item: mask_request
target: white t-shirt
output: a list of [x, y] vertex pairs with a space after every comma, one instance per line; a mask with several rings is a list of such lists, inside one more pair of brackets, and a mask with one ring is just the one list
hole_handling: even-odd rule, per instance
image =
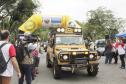
[[[0, 73], [1, 76], [12, 77], [13, 75], [13, 66], [11, 60], [10, 60], [7, 65], [7, 69], [1, 74]], [[10, 43], [6, 44], [6, 45], [2, 47], [2, 52], [4, 57], [7, 63], [7, 61], [8, 61], [10, 56], [9, 55], [9, 49], [12, 44], [8, 44]], [[6, 42], [4, 41], [0, 41], [0, 45]]]
[[117, 51], [118, 49], [118, 54], [121, 55], [125, 54], [125, 52], [124, 48], [120, 45], [118, 45]]

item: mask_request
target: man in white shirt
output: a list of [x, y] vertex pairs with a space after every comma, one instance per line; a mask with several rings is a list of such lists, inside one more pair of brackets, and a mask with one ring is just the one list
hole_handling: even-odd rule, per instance
[[0, 74], [0, 84], [10, 84], [11, 79], [13, 75], [13, 66], [16, 71], [19, 78], [21, 77], [20, 69], [19, 68], [16, 58], [16, 54], [15, 49], [13, 45], [14, 44], [9, 43], [8, 44], [10, 34], [8, 30], [3, 30], [0, 32], [1, 42], [0, 40], [0, 45], [4, 44], [2, 43], [8, 43], [6, 45], [5, 45], [1, 48], [4, 58], [7, 63], [8, 59], [9, 61], [7, 65], [7, 68], [4, 72]]

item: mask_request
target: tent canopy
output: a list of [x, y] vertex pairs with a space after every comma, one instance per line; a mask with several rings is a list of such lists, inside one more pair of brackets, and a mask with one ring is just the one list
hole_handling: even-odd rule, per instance
[[115, 37], [126, 37], [126, 33], [118, 33], [120, 34], [115, 34]]

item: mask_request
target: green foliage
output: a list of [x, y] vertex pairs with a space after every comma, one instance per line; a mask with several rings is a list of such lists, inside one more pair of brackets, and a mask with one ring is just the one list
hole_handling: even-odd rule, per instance
[[0, 12], [0, 15], [2, 15], [0, 20], [0, 29], [8, 29], [11, 33], [16, 32], [17, 34], [18, 27], [26, 21], [33, 13], [37, 7], [38, 6], [37, 4], [32, 1], [34, 0], [1, 0], [2, 4], [1, 2], [0, 5], [2, 8], [2, 10], [0, 7], [0, 11], [5, 11], [4, 13]]
[[118, 30], [122, 28], [124, 28], [125, 21], [121, 18], [116, 18], [113, 14], [111, 10], [108, 10], [104, 8], [100, 7], [98, 9], [89, 11], [87, 14], [88, 18], [88, 21], [85, 23], [83, 23], [83, 32], [85, 37], [87, 37], [92, 40], [100, 38], [104, 38], [105, 35], [108, 34], [110, 35], [118, 33]]
[[26, 21], [33, 13], [37, 7], [38, 5], [34, 2], [32, 1], [34, 0], [0, 0], [0, 29], [5, 29], [9, 30], [11, 34], [10, 40], [13, 44], [15, 41], [15, 36], [17, 35], [18, 31], [18, 27]]
[[13, 10], [14, 12], [15, 7], [16, 9], [17, 3], [20, 1], [18, 0], [1, 0], [0, 3], [0, 29], [10, 29], [10, 16], [12, 13]]
[[12, 12], [16, 5], [17, 2], [18, 4], [18, 0], [0, 0], [0, 20], [4, 18], [9, 15], [10, 15], [11, 11]]
[[18, 4], [17, 8], [13, 11], [12, 18], [13, 21], [19, 20], [17, 21], [23, 22], [29, 17], [32, 15], [34, 10], [37, 6], [38, 5], [34, 4], [32, 0], [23, 0]]
[[48, 35], [49, 31], [48, 27], [47, 29], [39, 28], [38, 30], [33, 33], [34, 34], [39, 35], [40, 39], [44, 41], [47, 41], [48, 39]]

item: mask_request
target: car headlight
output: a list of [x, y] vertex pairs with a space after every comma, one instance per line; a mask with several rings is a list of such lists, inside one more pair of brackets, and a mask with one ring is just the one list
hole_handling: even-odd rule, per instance
[[81, 32], [81, 29], [74, 29], [74, 32]]
[[67, 55], [63, 55], [63, 59], [66, 60], [68, 59], [68, 56]]
[[60, 32], [61, 31], [59, 27], [57, 30], [57, 32]]
[[45, 43], [44, 45], [44, 49], [46, 47]]
[[92, 54], [89, 55], [90, 59], [91, 59], [95, 56]]

